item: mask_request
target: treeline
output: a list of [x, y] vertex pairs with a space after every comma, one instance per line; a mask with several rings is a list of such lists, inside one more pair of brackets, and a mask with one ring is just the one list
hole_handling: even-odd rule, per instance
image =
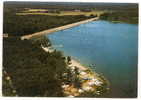
[[87, 19], [91, 17], [94, 17], [92, 16], [88, 17], [83, 15], [69, 16], [57, 16], [41, 15], [26, 15], [24, 16], [16, 15], [17, 9], [16, 11], [16, 7], [15, 9], [5, 9], [4, 14], [4, 18], [3, 29], [4, 33], [8, 33], [8, 35], [17, 36], [25, 35], [44, 30], [60, 26], [76, 22]]
[[138, 4], [136, 3], [97, 3], [99, 2], [95, 3], [91, 3], [85, 2], [87, 3], [77, 2], [12, 2], [8, 1], [10, 2], [5, 2], [4, 5], [4, 7], [15, 8], [15, 7], [19, 9], [27, 8], [44, 9], [52, 9], [52, 10], [54, 9], [64, 11], [68, 11], [77, 10], [75, 9], [83, 11], [88, 10], [104, 10], [121, 11], [125, 10], [124, 11], [128, 10], [132, 11], [130, 10], [136, 10], [138, 8]]
[[[41, 31], [43, 30], [52, 28], [68, 24], [80, 21], [88, 18], [95, 17], [97, 16], [90, 16], [88, 17], [83, 15], [67, 16], [58, 16], [40, 15], [16, 15], [17, 12], [19, 12], [23, 11], [25, 7], [34, 8], [45, 8], [52, 7], [52, 5], [54, 5], [56, 10], [57, 9], [64, 10], [67, 9], [65, 5], [66, 4], [69, 6], [72, 6], [72, 8], [77, 5], [78, 5], [78, 8], [81, 8], [81, 10], [90, 10], [88, 9], [83, 9], [89, 5], [91, 5], [91, 8], [95, 10], [100, 9], [105, 10], [109, 13], [104, 13], [100, 18], [105, 20], [114, 21], [121, 21], [129, 23], [138, 23], [138, 5], [136, 4], [110, 4], [100, 3], [99, 2], [98, 7], [94, 4], [88, 4], [90, 3], [84, 4], [74, 3], [40, 3], [34, 2], [36, 3], [20, 2], [5, 2], [4, 5], [4, 18], [3, 29], [4, 33], [8, 33], [8, 35], [16, 36], [20, 36], [34, 33], [35, 32]], [[114, 8], [114, 9], [111, 8], [115, 7]], [[95, 6], [92, 6], [93, 5]], [[62, 8], [63, 6], [63, 9]], [[110, 13], [111, 12], [113, 13]]]
[[138, 24], [138, 10], [134, 10], [136, 11], [125, 11], [113, 12], [109, 12], [105, 13], [100, 16], [100, 19], [105, 20], [111, 21], [114, 22], [124, 22], [134, 24]]
[[[11, 78], [13, 86], [16, 91], [15, 95], [22, 96], [51, 96], [55, 97], [64, 96], [64, 94], [62, 88], [62, 83], [72, 84], [70, 83], [68, 79], [71, 79], [71, 73], [65, 61], [65, 59], [61, 52], [57, 51], [55, 51], [51, 53], [43, 51], [43, 49], [39, 46], [42, 42], [44, 46], [49, 43], [48, 39], [44, 41], [42, 40], [40, 41], [39, 39], [35, 40], [20, 40], [20, 38], [11, 37], [9, 38], [4, 38], [3, 57], [3, 71], [5, 70]], [[6, 96], [13, 96], [12, 91], [6, 79], [6, 77], [3, 73], [3, 95]], [[67, 79], [64, 78], [64, 73], [66, 73]]]

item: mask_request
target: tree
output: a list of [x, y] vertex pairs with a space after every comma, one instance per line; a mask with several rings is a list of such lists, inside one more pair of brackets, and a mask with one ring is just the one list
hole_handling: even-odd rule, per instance
[[75, 65], [74, 73], [75, 71], [74, 78], [74, 86], [78, 88], [82, 87], [81, 86], [81, 83], [79, 77], [79, 70]]
[[93, 17], [97, 17], [97, 15], [91, 14], [90, 13], [90, 17], [95, 18]]
[[69, 55], [67, 58], [67, 62], [69, 65], [71, 61], [71, 57]]

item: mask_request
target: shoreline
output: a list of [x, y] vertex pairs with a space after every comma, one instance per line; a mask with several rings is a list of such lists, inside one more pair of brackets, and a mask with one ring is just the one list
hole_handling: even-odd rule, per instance
[[77, 60], [71, 59], [71, 64], [68, 66], [77, 66], [75, 67], [79, 68], [79, 70], [83, 71], [89, 69], [85, 66], [84, 66], [79, 62]]
[[33, 34], [21, 36], [21, 40], [27, 39], [31, 39], [30, 38], [38, 36], [47, 34], [51, 34], [51, 33], [59, 31], [70, 28], [80, 25], [86, 23], [97, 20], [100, 18], [98, 17], [94, 17], [96, 18], [92, 18], [81, 21], [70, 24], [65, 25], [58, 27], [45, 30], [38, 32], [33, 33]]
[[[71, 64], [68, 65], [71, 66], [76, 66], [79, 70], [83, 71], [89, 69], [89, 68], [83, 65], [78, 61], [72, 58], [71, 59]], [[54, 51], [52, 50], [51, 50], [47, 47], [45, 47], [41, 46], [44, 51], [46, 52], [50, 52], [50, 53]]]
[[[107, 79], [103, 76], [102, 76], [99, 74], [91, 70], [92, 69], [83, 65], [78, 61], [72, 58], [71, 59], [70, 64], [67, 64], [68, 66], [72, 71], [73, 73], [76, 67], [77, 68], [78, 68], [79, 75], [78, 76], [81, 81], [82, 81], [81, 86], [81, 88], [76, 88], [74, 85], [62, 84], [62, 89], [63, 87], [64, 93], [65, 93], [67, 97], [78, 97], [80, 96], [81, 98], [81, 94], [85, 93], [90, 92], [94, 93], [96, 96], [99, 96], [103, 94], [108, 92], [107, 91], [109, 91], [110, 87], [109, 89], [109, 83]], [[54, 51], [55, 50], [50, 50], [49, 47], [43, 47], [41, 44], [42, 49], [46, 52], [49, 52], [50, 53]], [[100, 89], [97, 88], [102, 88], [104, 89], [103, 90], [98, 90]], [[102, 91], [104, 90], [105, 91], [106, 91], [107, 92], [104, 92]], [[106, 84], [106, 86], [103, 85]], [[66, 56], [65, 57], [66, 59]]]

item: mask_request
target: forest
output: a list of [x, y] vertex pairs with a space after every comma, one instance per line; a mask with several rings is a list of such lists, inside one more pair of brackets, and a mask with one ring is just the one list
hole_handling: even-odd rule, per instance
[[[65, 58], [61, 52], [56, 50], [52, 53], [46, 52], [42, 49], [40, 45], [49, 46], [49, 40], [44, 37], [41, 37], [37, 39], [27, 40], [22, 40], [21, 41], [19, 37], [12, 37], [8, 38], [4, 38], [4, 45], [3, 50], [4, 48], [3, 57], [3, 61], [4, 59], [3, 66], [3, 88], [3, 95], [6, 96], [17, 96], [15, 95], [21, 96], [25, 96], [32, 97], [36, 96], [41, 97], [39, 96], [45, 97], [49, 96], [50, 97], [61, 97], [65, 96], [62, 89], [62, 83], [65, 83], [70, 84], [75, 83], [77, 88], [80, 83], [76, 80], [78, 80], [76, 76], [75, 78], [76, 82], [72, 81], [72, 75], [71, 71], [67, 66], [66, 61], [65, 63]], [[65, 72], [67, 75], [67, 80], [63, 75]], [[75, 73], [79, 73], [77, 71], [77, 69]], [[6, 78], [9, 77], [9, 79]]]
[[89, 18], [82, 15], [74, 16], [56, 16], [40, 15], [34, 15], [22, 16], [10, 15], [12, 16], [8, 15], [5, 15], [4, 20], [4, 26], [3, 24], [4, 33], [8, 33], [8, 35], [13, 36], [20, 36], [35, 33], [33, 32], [38, 32], [44, 30], [56, 27], [68, 24], [75, 22], [76, 22]]
[[100, 16], [100, 19], [104, 20], [108, 20], [109, 21], [118, 23], [121, 22], [132, 24], [138, 24], [138, 12], [136, 11], [129, 11], [125, 12], [123, 11], [119, 11], [117, 12], [109, 12], [105, 13]]

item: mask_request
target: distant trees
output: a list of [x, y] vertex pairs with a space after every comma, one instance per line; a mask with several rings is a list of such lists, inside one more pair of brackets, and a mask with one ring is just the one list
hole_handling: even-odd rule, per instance
[[109, 14], [110, 13], [104, 13], [100, 15], [100, 18], [104, 20], [106, 20], [108, 18]]
[[90, 14], [90, 17], [94, 17], [93, 18], [98, 16], [94, 14]]
[[[38, 32], [44, 30], [52, 28], [57, 27], [68, 24], [76, 22], [89, 18], [89, 17], [82, 15], [70, 16], [72, 15], [61, 16], [57, 16], [41, 15], [16, 15], [17, 11], [16, 8], [5, 8], [4, 13], [4, 18], [3, 29], [4, 33], [8, 33], [8, 35], [16, 36], [20, 36], [35, 33], [33, 32]], [[55, 10], [55, 13], [60, 13], [60, 11], [59, 10]], [[19, 9], [22, 10], [24, 9]]]
[[133, 24], [137, 24], [138, 22], [138, 12], [134, 11], [136, 12], [130, 11], [118, 11], [116, 12], [106, 12], [100, 15], [100, 19], [104, 20], [113, 21], [117, 21], [129, 23]]
[[48, 13], [55, 13], [59, 14], [62, 13], [58, 10], [49, 10]]

